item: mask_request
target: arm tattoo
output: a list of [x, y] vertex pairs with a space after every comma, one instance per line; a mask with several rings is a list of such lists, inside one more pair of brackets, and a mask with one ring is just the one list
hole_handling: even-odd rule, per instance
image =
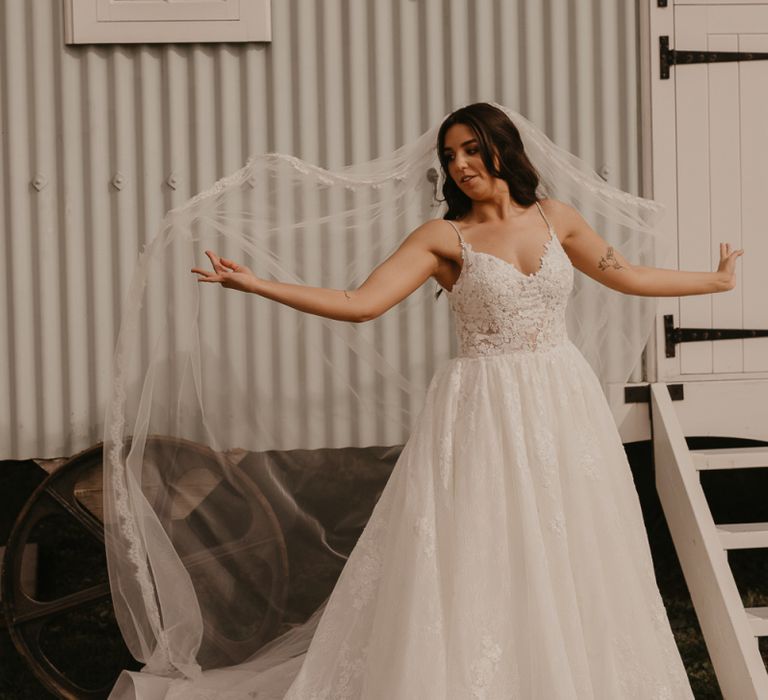
[[606, 270], [609, 266], [615, 269], [625, 269], [618, 261], [615, 257], [614, 250], [610, 245], [607, 249], [606, 255], [602, 257], [598, 263], [598, 268], [601, 270]]

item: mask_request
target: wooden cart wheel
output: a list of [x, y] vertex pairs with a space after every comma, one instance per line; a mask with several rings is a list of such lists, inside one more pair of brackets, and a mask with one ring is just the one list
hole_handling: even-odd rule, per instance
[[[64, 663], [56, 637], [62, 635], [62, 629], [81, 623], [92, 616], [106, 621], [102, 633], [111, 628], [117, 639], [106, 640], [102, 634], [98, 640], [99, 645], [109, 644], [122, 662], [129, 663], [130, 657], [120, 638], [114, 620], [104, 554], [104, 539], [102, 523], [77, 497], [76, 490], [82, 482], [92, 482], [101, 475], [101, 448], [100, 444], [77, 455], [47, 477], [32, 494], [16, 520], [7, 545], [0, 581], [4, 613], [10, 635], [19, 652], [45, 687], [64, 698], [100, 698], [106, 696], [116, 673], [105, 679], [99, 665], [99, 655], [90, 656], [94, 673], [88, 679], [82, 671], [73, 673]], [[47, 585], [38, 590], [28, 590], [22, 582], [21, 573], [25, 553], [32, 551], [30, 544], [36, 544], [39, 562], [44, 574], [39, 580]], [[78, 565], [78, 575], [61, 583], [62, 572], [71, 568], [72, 561], [62, 561], [62, 557], [70, 559], [73, 554], [84, 557], [86, 565]]]
[[[106, 566], [102, 517], [102, 444], [98, 444], [73, 457], [47, 477], [31, 495], [18, 517], [9, 538], [0, 573], [3, 612], [13, 643], [44, 686], [62, 697], [75, 700], [106, 697], [121, 669], [138, 667], [122, 641], [114, 616]], [[275, 636], [281, 622], [287, 592], [288, 560], [283, 533], [270, 505], [257, 486], [250, 484], [248, 491], [250, 521], [229, 540], [204, 549], [181, 554], [199, 595], [206, 595], [206, 575], [228, 557], [245, 557], [254, 573], [247, 582], [252, 597], [235, 624], [224, 627], [206, 623], [201, 653], [212, 665], [246, 657]], [[224, 490], [233, 487], [223, 476], [227, 460], [203, 446], [174, 438], [151, 436], [145, 447], [145, 461], [155, 462], [172, 483], [183, 483], [184, 503], [158, 499], [153, 505], [169, 533], [195, 527], [201, 511]], [[41, 573], [39, 590], [32, 590], [22, 581], [22, 564], [31, 544], [36, 545]], [[73, 568], [72, 558], [83, 563]]]

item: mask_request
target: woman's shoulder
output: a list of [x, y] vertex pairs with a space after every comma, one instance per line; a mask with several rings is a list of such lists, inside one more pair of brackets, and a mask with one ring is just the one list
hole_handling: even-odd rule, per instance
[[575, 208], [568, 204], [559, 200], [552, 198], [543, 198], [538, 200], [545, 212], [544, 213], [562, 216], [570, 216], [577, 211]]
[[406, 238], [409, 244], [424, 247], [434, 252], [442, 252], [447, 248], [446, 244], [456, 239], [452, 223], [445, 219], [441, 218], [425, 220], [421, 225], [411, 231]]
[[441, 258], [447, 258], [453, 260], [457, 259], [459, 255], [458, 237], [453, 227], [451, 222], [443, 218], [428, 219], [410, 233], [408, 237], [411, 243], [427, 249]]
[[441, 218], [435, 218], [427, 220], [414, 230], [412, 231], [410, 235], [428, 243], [438, 243], [444, 239], [450, 233], [455, 230], [455, 226], [461, 227], [461, 223]]
[[578, 210], [569, 204], [553, 198], [546, 198], [538, 200], [545, 214], [556, 230], [560, 231], [564, 234], [578, 224], [582, 217]]

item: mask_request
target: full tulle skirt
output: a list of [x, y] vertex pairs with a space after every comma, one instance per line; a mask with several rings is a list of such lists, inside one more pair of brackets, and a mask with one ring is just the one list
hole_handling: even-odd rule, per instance
[[143, 673], [124, 673], [112, 694], [114, 698], [309, 700], [678, 700], [694, 698], [657, 587], [640, 505], [627, 458], [611, 412], [594, 372], [574, 345], [569, 340], [548, 349], [452, 359], [440, 367], [432, 378], [421, 413], [359, 540], [351, 554], [321, 615], [308, 649], [270, 668], [258, 658], [229, 668], [206, 672], [197, 680], [170, 680]]

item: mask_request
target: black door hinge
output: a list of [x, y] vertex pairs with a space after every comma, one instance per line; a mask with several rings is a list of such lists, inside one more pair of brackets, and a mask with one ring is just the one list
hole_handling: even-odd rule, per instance
[[681, 64], [734, 62], [762, 60], [768, 60], [768, 53], [744, 52], [704, 51], [678, 50], [669, 48], [669, 35], [663, 35], [659, 37], [660, 43], [660, 78], [664, 80], [670, 78], [670, 66]]
[[[650, 403], [650, 384], [634, 386], [625, 387], [624, 398], [625, 403]], [[667, 388], [671, 399], [674, 401], [680, 401], [684, 400], [684, 384], [667, 384]]]
[[664, 316], [665, 353], [667, 358], [676, 357], [676, 345], [679, 343], [736, 339], [764, 337], [768, 337], [768, 329], [698, 328], [690, 328], [674, 327], [673, 315], [669, 314]]

